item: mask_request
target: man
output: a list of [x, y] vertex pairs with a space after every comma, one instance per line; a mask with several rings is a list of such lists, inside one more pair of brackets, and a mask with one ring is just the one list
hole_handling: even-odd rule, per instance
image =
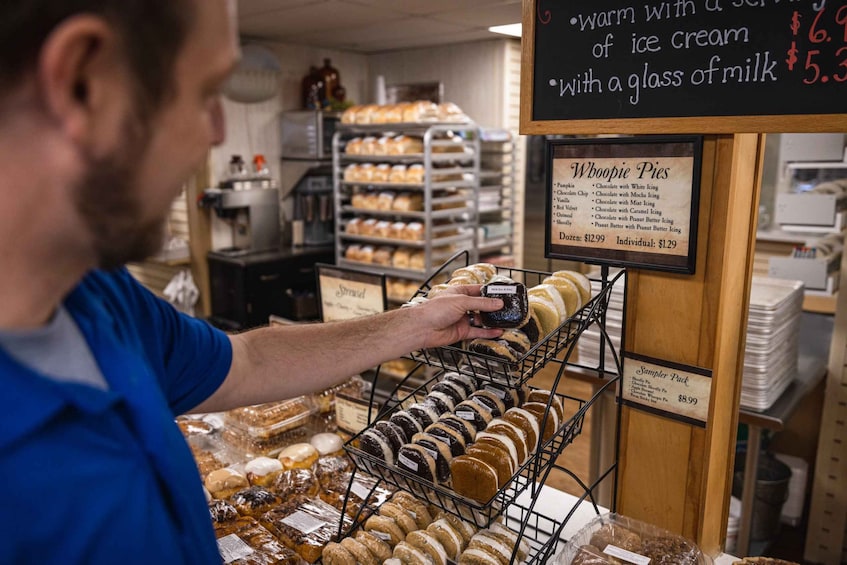
[[6, 0], [0, 8], [0, 170], [0, 377], [3, 402], [0, 423], [0, 563], [172, 564], [220, 562], [202, 491], [189, 450], [173, 422], [174, 415], [191, 410], [213, 411], [289, 397], [325, 388], [354, 373], [417, 348], [437, 346], [468, 337], [494, 337], [500, 332], [471, 327], [465, 312], [497, 310], [501, 301], [474, 297], [479, 288], [467, 287], [419, 306], [356, 321], [291, 328], [268, 328], [229, 337], [200, 321], [182, 316], [138, 285], [120, 266], [154, 252], [161, 243], [165, 214], [184, 180], [224, 136], [219, 92], [238, 56], [233, 0]]

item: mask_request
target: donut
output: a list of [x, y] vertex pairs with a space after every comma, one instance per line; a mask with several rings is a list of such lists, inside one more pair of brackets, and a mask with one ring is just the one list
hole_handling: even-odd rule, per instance
[[468, 549], [472, 550], [476, 549], [488, 553], [497, 559], [500, 565], [510, 565], [513, 548], [508, 546], [494, 536], [488, 535], [483, 531], [476, 534], [468, 545]]
[[480, 354], [498, 358], [513, 364], [517, 362], [518, 356], [516, 352], [511, 348], [506, 340], [496, 339], [477, 338], [470, 341], [468, 348], [469, 351]]
[[526, 335], [529, 340], [533, 345], [539, 342], [543, 336], [540, 322], [533, 308], [530, 305], [530, 316], [527, 322], [518, 329]]
[[276, 456], [286, 470], [295, 469], [309, 469], [312, 465], [318, 459], [320, 454], [316, 448], [309, 443], [296, 443], [285, 448]]
[[506, 341], [509, 347], [519, 356], [526, 354], [531, 349], [532, 345], [527, 335], [519, 329], [506, 329], [498, 339]]

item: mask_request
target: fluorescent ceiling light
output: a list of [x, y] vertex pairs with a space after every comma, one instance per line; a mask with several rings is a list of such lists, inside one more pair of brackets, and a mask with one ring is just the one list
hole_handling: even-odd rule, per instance
[[509, 24], [489, 27], [488, 29], [490, 32], [516, 37], [521, 37], [522, 29], [522, 23], [515, 23], [513, 24]]

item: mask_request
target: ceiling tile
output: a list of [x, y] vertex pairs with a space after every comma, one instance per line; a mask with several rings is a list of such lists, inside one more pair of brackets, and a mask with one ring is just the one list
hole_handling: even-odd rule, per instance
[[388, 9], [402, 12], [407, 14], [420, 15], [428, 15], [456, 9], [470, 9], [482, 6], [486, 6], [503, 0], [384, 0], [347, 0], [351, 2], [382, 9]]
[[491, 26], [521, 22], [522, 14], [521, 0], [508, 0], [489, 5], [484, 8], [472, 8], [448, 9], [430, 16], [434, 19], [481, 28], [487, 28]]
[[[429, 37], [447, 34], [461, 34], [469, 30], [464, 26], [420, 17], [409, 17], [361, 27], [353, 27], [346, 29], [338, 29], [327, 35], [326, 40], [331, 41], [331, 46], [360, 50], [366, 49], [367, 45], [371, 43], [383, 43], [412, 38], [417, 42], [424, 41]], [[291, 36], [292, 40], [302, 43], [306, 43], [322, 39], [321, 34], [296, 34]]]
[[387, 10], [377, 11], [370, 7], [333, 0], [324, 2], [300, 6], [249, 16], [243, 16], [239, 18], [240, 29], [242, 34], [284, 40], [294, 34], [336, 29], [351, 30], [357, 27], [387, 21], [398, 16], [396, 12]]
[[314, 5], [328, 0], [238, 0], [238, 13], [239, 17], [243, 17], [253, 15], [299, 6], [308, 5]]
[[503, 38], [502, 36], [494, 34], [490, 32], [481, 30], [472, 30], [459, 33], [430, 36], [425, 37], [421, 36], [413, 37], [408, 37], [384, 42], [376, 41], [362, 44], [360, 51], [367, 53], [375, 53], [405, 49], [410, 49], [424, 47], [430, 47], [440, 45], [447, 45], [489, 39]]

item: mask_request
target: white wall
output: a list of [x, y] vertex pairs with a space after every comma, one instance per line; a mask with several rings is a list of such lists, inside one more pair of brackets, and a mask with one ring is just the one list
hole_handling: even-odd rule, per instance
[[[444, 99], [459, 105], [476, 123], [488, 127], [506, 127], [503, 118], [504, 99], [502, 87], [504, 79], [503, 57], [509, 40], [490, 40], [416, 49], [402, 50], [371, 55], [368, 59], [371, 83], [375, 83], [376, 77], [380, 75], [384, 76], [386, 85], [428, 82], [442, 82], [444, 86]], [[369, 84], [369, 93], [373, 99], [373, 84]]]

